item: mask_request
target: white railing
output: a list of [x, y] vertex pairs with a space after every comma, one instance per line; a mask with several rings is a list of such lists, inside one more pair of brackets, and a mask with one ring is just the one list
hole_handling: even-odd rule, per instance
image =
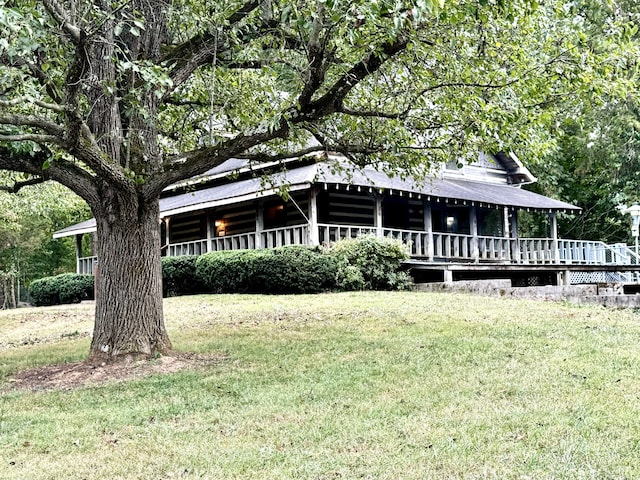
[[346, 238], [355, 238], [362, 235], [376, 235], [377, 227], [363, 226], [337, 225], [332, 224], [318, 224], [319, 244], [328, 244]]
[[211, 251], [233, 250], [248, 249], [256, 249], [256, 232], [249, 232], [249, 233], [245, 233], [213, 238], [209, 239]]
[[573, 240], [560, 239], [556, 241], [546, 238], [518, 238], [519, 250], [518, 263], [561, 263], [574, 265], [578, 264], [591, 265], [631, 265], [640, 264], [638, 256], [624, 244], [618, 244], [608, 245], [602, 242], [595, 241]]
[[480, 236], [478, 238], [478, 258], [481, 260], [490, 261], [511, 262], [513, 255], [517, 250], [517, 241], [518, 240], [504, 237]]
[[409, 246], [410, 255], [416, 257], [430, 257], [430, 251], [433, 247], [429, 242], [429, 232], [408, 230], [392, 229], [385, 228], [383, 231], [383, 236], [400, 240]]
[[202, 255], [208, 251], [207, 239], [195, 241], [169, 244], [167, 250], [167, 255], [169, 256]]
[[310, 244], [309, 233], [309, 228], [307, 224], [301, 225], [271, 229], [260, 232], [261, 238], [261, 248], [271, 248], [292, 245], [305, 245]]
[[520, 238], [517, 245], [515, 263], [536, 264], [555, 263], [556, 261], [553, 245], [553, 239], [545, 238]]
[[437, 258], [454, 259], [469, 260], [473, 259], [473, 247], [471, 243], [473, 238], [472, 236], [438, 232], [433, 232], [434, 244], [434, 256]]
[[[570, 265], [638, 265], [640, 271], [640, 257], [625, 244], [608, 245], [602, 242], [543, 238], [524, 238], [514, 239], [502, 237], [465, 235], [440, 232], [432, 232], [348, 225], [318, 224], [317, 238], [320, 244], [329, 244], [345, 238], [355, 238], [362, 235], [380, 235], [397, 239], [407, 244], [412, 257], [441, 261], [507, 262], [517, 264], [547, 264], [558, 263]], [[312, 243], [312, 236], [308, 224], [266, 230], [166, 245], [167, 256], [200, 255], [210, 251], [269, 248], [291, 245], [307, 245]], [[77, 263], [77, 273], [93, 274], [97, 256], [78, 258]]]
[[97, 256], [92, 256], [86, 257], [77, 258], [77, 274], [85, 274], [94, 275], [94, 269], [95, 265], [98, 261]]

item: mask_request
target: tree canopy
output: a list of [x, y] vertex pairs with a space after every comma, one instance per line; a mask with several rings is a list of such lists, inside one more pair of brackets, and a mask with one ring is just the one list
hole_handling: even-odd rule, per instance
[[140, 0], [122, 2], [34, 0], [6, 3], [0, 11], [2, 78], [0, 141], [5, 145], [2, 166], [62, 181], [92, 203], [90, 182], [98, 176], [125, 184], [145, 183], [144, 191], [154, 195], [170, 183], [203, 171], [231, 156], [297, 155], [313, 148], [343, 151], [359, 162], [385, 161], [394, 169], [416, 169], [423, 163], [472, 155], [480, 149], [495, 151], [509, 149], [534, 158], [546, 153], [553, 142], [546, 129], [555, 113], [553, 105], [587, 92], [596, 96], [617, 83], [625, 62], [634, 62], [626, 43], [634, 28], [627, 17], [600, 2], [464, 1], [459, 2], [317, 1], [287, 2], [267, 1], [223, 2]]
[[[198, 0], [5, 0], [0, 9], [0, 168], [26, 173], [32, 177], [12, 185], [13, 190], [38, 180], [54, 180], [70, 188], [88, 202], [97, 221], [101, 273], [92, 353], [114, 355], [129, 351], [147, 353], [170, 348], [161, 319], [159, 260], [157, 231], [158, 195], [169, 184], [200, 174], [234, 156], [262, 161], [301, 156], [316, 151], [341, 152], [357, 164], [370, 163], [405, 175], [425, 173], [433, 163], [475, 157], [478, 151], [514, 151], [529, 159], [540, 158], [555, 146], [550, 130], [560, 109], [589, 97], [617, 94], [631, 83], [624, 75], [637, 60], [632, 41], [636, 28], [627, 11], [616, 4], [589, 0], [541, 2], [534, 0], [294, 0], [256, 0], [209, 2]], [[145, 292], [136, 299], [132, 291]]]

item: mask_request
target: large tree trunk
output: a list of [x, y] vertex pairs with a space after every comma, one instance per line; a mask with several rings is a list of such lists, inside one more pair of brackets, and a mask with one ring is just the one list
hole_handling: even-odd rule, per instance
[[162, 281], [160, 253], [159, 201], [145, 202], [132, 192], [125, 194], [108, 188], [103, 194], [103, 206], [94, 209], [97, 226], [98, 247], [97, 252], [99, 260], [96, 282], [96, 307], [94, 333], [90, 349], [89, 361], [96, 363], [170, 353], [171, 345], [164, 325], [162, 303]]

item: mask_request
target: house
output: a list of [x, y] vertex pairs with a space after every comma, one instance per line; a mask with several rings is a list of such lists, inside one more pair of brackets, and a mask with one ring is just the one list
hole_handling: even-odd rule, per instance
[[[467, 164], [447, 164], [425, 180], [388, 175], [383, 168], [352, 168], [341, 156], [331, 155], [314, 156], [278, 163], [256, 165], [247, 160], [231, 159], [201, 176], [168, 188], [160, 200], [161, 220], [162, 254], [170, 256], [203, 254], [208, 251], [265, 248], [296, 244], [321, 245], [364, 234], [393, 237], [408, 243], [411, 253], [411, 267], [423, 279], [449, 281], [458, 278], [490, 277], [514, 272], [556, 282], [561, 275], [565, 283], [570, 281], [567, 272], [577, 266], [590, 273], [593, 266], [621, 262], [615, 248], [596, 242], [561, 240], [557, 234], [557, 216], [558, 212], [579, 213], [579, 207], [522, 189], [522, 185], [533, 183], [536, 179], [514, 154], [499, 153], [494, 155], [480, 154], [474, 162]], [[549, 238], [520, 238], [518, 228], [518, 215], [522, 210], [548, 215], [550, 230]], [[54, 238], [76, 236], [78, 248], [78, 273], [92, 273], [95, 257], [81, 257], [82, 236], [95, 232], [95, 221], [89, 220], [56, 232]]]

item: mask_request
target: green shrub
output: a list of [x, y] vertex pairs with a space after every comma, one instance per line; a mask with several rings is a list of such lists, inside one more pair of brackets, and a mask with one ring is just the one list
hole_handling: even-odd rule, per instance
[[344, 290], [401, 290], [409, 288], [412, 282], [410, 276], [402, 267], [402, 261], [409, 258], [407, 246], [398, 240], [387, 238], [379, 238], [366, 234], [355, 239], [346, 239], [335, 243], [330, 249], [328, 254], [336, 259], [337, 266], [336, 283], [338, 288]]
[[94, 280], [92, 275], [81, 275], [68, 273], [51, 277], [47, 277], [31, 282], [29, 289], [30, 296], [33, 303], [37, 306], [55, 305], [73, 303], [78, 303], [84, 300], [92, 300], [94, 297]]
[[287, 246], [269, 250], [265, 250], [265, 254], [254, 259], [254, 276], [251, 280], [250, 290], [254, 292], [279, 294], [284, 293], [316, 293], [334, 288], [337, 265], [334, 258], [324, 255], [319, 247], [299, 246]]
[[333, 288], [337, 267], [334, 258], [324, 255], [319, 247], [289, 246], [273, 249], [212, 252], [199, 257], [196, 263], [197, 274], [208, 290], [217, 293], [315, 293]]
[[196, 266], [197, 256], [181, 256], [177, 257], [162, 257], [163, 296], [176, 296], [203, 293], [205, 290], [205, 286], [198, 276], [196, 270]]
[[265, 251], [255, 250], [237, 250], [235, 251], [226, 251], [210, 252], [199, 257], [196, 262], [196, 274], [207, 290], [214, 293], [244, 293], [249, 292], [250, 282], [254, 274], [253, 269], [254, 268], [252, 259], [257, 256], [263, 255]]

